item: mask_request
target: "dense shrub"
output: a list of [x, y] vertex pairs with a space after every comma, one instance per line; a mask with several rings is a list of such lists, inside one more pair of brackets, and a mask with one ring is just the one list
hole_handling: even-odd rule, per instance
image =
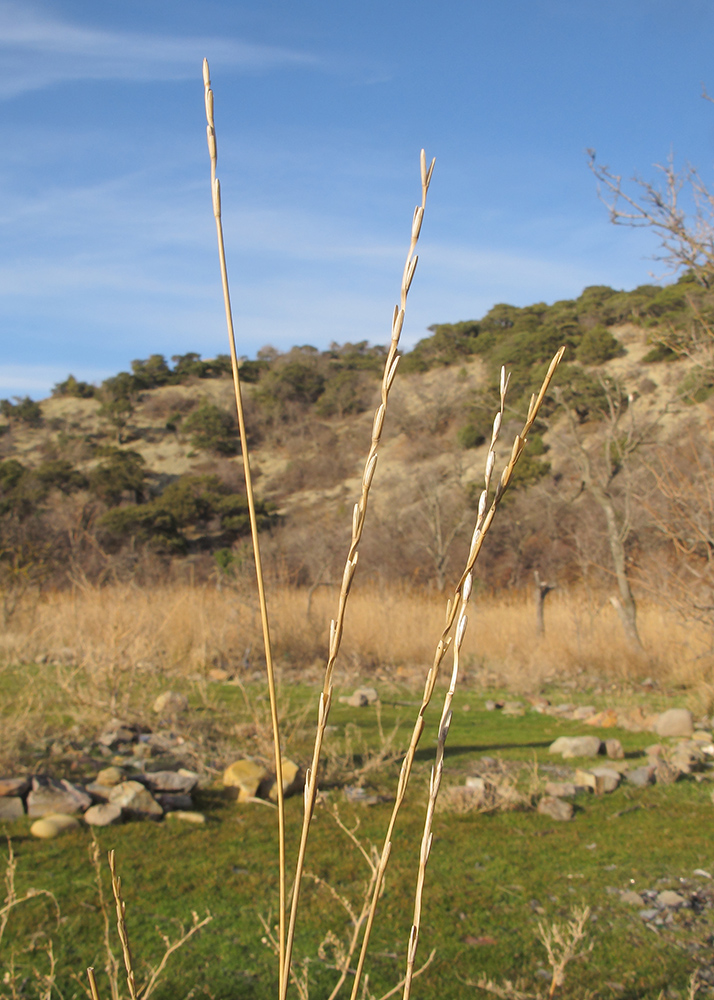
[[19, 397], [14, 397], [17, 403], [13, 403], [6, 399], [0, 400], [0, 413], [11, 421], [18, 421], [26, 424], [32, 427], [39, 427], [42, 423], [42, 411], [40, 405], [27, 396], [23, 398]]
[[213, 452], [217, 454], [226, 456], [236, 454], [239, 448], [239, 440], [236, 420], [230, 412], [204, 400], [199, 407], [195, 410], [183, 421], [182, 428], [183, 432], [189, 435], [192, 446], [197, 449]]
[[585, 365], [598, 365], [623, 354], [624, 350], [620, 343], [603, 324], [597, 324], [583, 334], [576, 352], [577, 359]]

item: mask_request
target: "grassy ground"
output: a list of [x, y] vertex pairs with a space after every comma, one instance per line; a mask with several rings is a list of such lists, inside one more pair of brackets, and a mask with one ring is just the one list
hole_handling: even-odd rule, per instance
[[[436, 960], [415, 986], [415, 995], [453, 998], [480, 994], [467, 983], [483, 972], [496, 979], [523, 977], [543, 990], [538, 971], [548, 963], [537, 935], [537, 921], [565, 918], [576, 903], [591, 905], [593, 953], [570, 968], [565, 994], [656, 998], [664, 988], [684, 995], [689, 974], [706, 960], [712, 926], [709, 913], [682, 912], [671, 928], [650, 929], [612, 890], [676, 887], [697, 868], [712, 869], [710, 784], [685, 779], [673, 786], [618, 790], [604, 797], [580, 796], [574, 821], [562, 824], [532, 812], [458, 815], [442, 812], [436, 817], [434, 845], [429, 865], [420, 955], [436, 948]], [[226, 801], [217, 789], [202, 791], [198, 804], [210, 817], [206, 828], [136, 822], [96, 832], [102, 849], [115, 848], [124, 886], [129, 930], [138, 967], [157, 961], [163, 949], [156, 927], [175, 937], [177, 921], [189, 921], [191, 910], [212, 912], [213, 922], [172, 957], [155, 998], [210, 996], [223, 1000], [269, 996], [276, 991], [275, 958], [263, 943], [259, 915], [268, 916], [277, 899], [275, 811], [263, 805], [240, 806]], [[82, 975], [88, 963], [102, 968], [102, 928], [86, 829], [47, 843], [29, 837], [29, 820], [6, 825], [18, 862], [18, 888], [49, 889], [56, 895], [63, 919], [55, 929], [47, 905], [39, 898], [14, 911], [3, 942], [5, 964], [14, 948], [18, 965], [42, 967], [42, 935], [52, 933], [63, 997], [85, 995], [72, 974]], [[395, 984], [403, 972], [429, 764], [435, 742], [436, 708], [430, 713], [410, 793], [402, 815], [368, 964], [370, 986], [377, 995]], [[466, 689], [457, 699], [447, 755], [445, 783], [457, 783], [483, 755], [548, 765], [548, 744], [559, 735], [584, 731], [580, 725], [531, 712], [515, 719], [483, 710], [483, 692]], [[306, 867], [357, 901], [368, 872], [363, 862], [323, 809], [318, 814]], [[345, 922], [326, 890], [307, 883], [298, 934], [297, 959], [311, 957], [312, 998], [328, 996], [335, 976], [317, 960], [318, 946], [328, 930], [343, 931]], [[352, 808], [336, 787], [328, 794], [348, 824], [360, 818], [359, 837], [381, 845], [390, 805]], [[355, 710], [337, 703], [330, 721], [338, 728], [329, 739], [342, 754], [345, 726], [358, 725], [365, 748], [380, 742], [374, 709]], [[381, 720], [386, 731], [401, 716], [403, 743], [416, 709], [384, 702]], [[302, 807], [299, 797], [287, 801], [288, 846], [297, 844]], [[610, 731], [631, 754], [653, 741], [651, 734]], [[393, 762], [370, 776], [371, 783], [382, 792], [394, 787], [398, 765]], [[220, 686], [217, 699], [225, 699], [235, 717], [242, 711], [235, 689]], [[314, 690], [301, 689], [293, 703], [313, 698]], [[394, 701], [414, 700], [413, 692], [399, 691]], [[99, 977], [102, 996], [109, 996], [108, 984]]]

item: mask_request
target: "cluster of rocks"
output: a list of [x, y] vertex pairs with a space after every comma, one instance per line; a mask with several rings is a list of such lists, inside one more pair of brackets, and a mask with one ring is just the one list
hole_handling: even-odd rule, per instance
[[[482, 758], [480, 764], [481, 773], [467, 778], [464, 785], [449, 790], [450, 804], [463, 811], [521, 807], [535, 804], [538, 812], [556, 820], [567, 821], [574, 816], [573, 796], [585, 792], [601, 795], [613, 792], [623, 782], [642, 788], [655, 783], [671, 784], [687, 773], [701, 779], [703, 773], [714, 767], [714, 746], [711, 730], [695, 729], [692, 713], [685, 709], [672, 709], [648, 718], [648, 727], [664, 739], [670, 738], [670, 742], [652, 744], [640, 755], [626, 759], [621, 742], [614, 738], [603, 740], [592, 734], [560, 737], [549, 746], [549, 752], [567, 761], [606, 757], [608, 761], [596, 766], [577, 766], [573, 769], [544, 766], [540, 771], [553, 772], [553, 780], [547, 780], [538, 795], [527, 795], [517, 790], [512, 777], [498, 772], [490, 758]], [[577, 718], [587, 724], [597, 718], [597, 725], [618, 717], [616, 712], [598, 713], [590, 705], [577, 710], [567, 705], [567, 712], [577, 712]], [[522, 703], [490, 703], [485, 707], [517, 715], [525, 712]], [[566, 713], [550, 706], [538, 703], [536, 710], [562, 716]], [[631, 723], [639, 711], [629, 710]]]
[[30, 831], [36, 837], [48, 839], [79, 825], [77, 816], [90, 826], [107, 826], [129, 819], [160, 819], [165, 815], [195, 823], [205, 823], [205, 816], [194, 811], [191, 793], [198, 783], [199, 775], [186, 769], [150, 772], [129, 777], [121, 767], [111, 766], [99, 771], [94, 780], [84, 785], [42, 775], [0, 779], [0, 821], [16, 820], [25, 815], [37, 818]]
[[[606, 729], [615, 727], [632, 732], [651, 731], [662, 737], [691, 735], [694, 730], [693, 716], [689, 710], [678, 708], [669, 709], [662, 713], [648, 713], [641, 706], [627, 707], [613, 707], [601, 710], [591, 705], [577, 706], [571, 703], [552, 705], [547, 698], [538, 696], [530, 699], [527, 704], [521, 701], [496, 700], [490, 699], [485, 702], [485, 710], [490, 711], [500, 711], [505, 715], [515, 717], [524, 716], [529, 709], [538, 713], [562, 719], [581, 722], [592, 727]], [[707, 729], [710, 724], [710, 719], [702, 719], [700, 728]]]

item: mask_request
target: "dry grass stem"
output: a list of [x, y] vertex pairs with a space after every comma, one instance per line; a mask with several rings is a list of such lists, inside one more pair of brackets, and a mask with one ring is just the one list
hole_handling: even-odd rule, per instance
[[388, 826], [380, 859], [379, 872], [363, 940], [351, 996], [351, 1000], [357, 1000], [358, 992], [383, 879], [391, 851], [393, 833], [409, 780], [415, 755], [424, 727], [424, 715], [430, 703], [438, 677], [440, 667], [452, 640], [451, 632], [458, 615], [467, 581], [471, 579], [471, 573], [498, 506], [510, 482], [511, 477], [556, 369], [564, 353], [562, 347], [553, 358], [538, 394], [531, 397], [527, 417], [521, 432], [515, 439], [509, 460], [501, 475], [491, 504], [487, 511], [488, 492], [495, 462], [495, 445], [500, 431], [508, 382], [504, 368], [501, 372], [500, 385], [500, 406], [494, 422], [486, 463], [485, 488], [479, 499], [477, 519], [472, 538], [466, 567], [451, 599], [447, 603], [445, 624], [435, 650], [433, 661], [426, 678], [424, 692], [408, 749], [404, 759], [398, 782], [393, 809]]
[[121, 880], [116, 871], [115, 853], [112, 849], [108, 854], [108, 858], [116, 910], [117, 927], [123, 954], [130, 1000], [137, 1000], [134, 971], [125, 918], [125, 905], [121, 893]]
[[220, 183], [216, 175], [217, 149], [214, 116], [214, 102], [208, 63], [204, 58], [203, 74], [207, 128], [207, 139], [211, 165], [211, 179], [213, 206], [217, 235], [221, 276], [228, 333], [233, 381], [249, 513], [266, 662], [273, 734], [279, 833], [279, 931], [280, 981], [282, 981], [285, 961], [286, 866], [283, 773], [274, 667], [259, 541], [258, 528], [239, 373], [222, 226]]
[[286, 944], [285, 964], [282, 977], [281, 1000], [286, 996], [289, 978], [289, 972], [308, 836], [317, 794], [319, 761], [332, 698], [334, 665], [339, 652], [343, 633], [346, 607], [358, 560], [358, 549], [366, 518], [369, 494], [375, 471], [390, 391], [395, 378], [399, 359], [398, 348], [403, 325], [408, 294], [418, 261], [415, 252], [421, 229], [426, 201], [434, 165], [433, 159], [427, 170], [425, 153], [422, 149], [420, 159], [422, 204], [414, 209], [410, 243], [402, 278], [399, 305], [395, 307], [392, 322], [391, 340], [385, 363], [381, 385], [381, 401], [374, 415], [371, 442], [363, 473], [361, 495], [353, 510], [351, 542], [343, 573], [336, 617], [331, 621], [328, 655], [322, 691], [319, 698], [317, 727], [311, 766], [307, 770], [305, 780], [303, 823], [301, 833]]
[[547, 953], [548, 961], [552, 971], [552, 979], [548, 994], [549, 999], [553, 997], [557, 989], [564, 984], [566, 967], [572, 961], [583, 956], [592, 950], [593, 943], [580, 952], [578, 948], [586, 936], [585, 928], [591, 912], [589, 906], [573, 909], [571, 920], [564, 924], [557, 923], [547, 924], [543, 921], [538, 921], [538, 932]]

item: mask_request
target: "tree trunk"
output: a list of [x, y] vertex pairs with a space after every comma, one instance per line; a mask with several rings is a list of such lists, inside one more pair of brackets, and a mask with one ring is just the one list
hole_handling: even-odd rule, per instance
[[544, 604], [546, 596], [557, 586], [554, 584], [550, 584], [540, 579], [539, 572], [534, 570], [535, 588], [536, 614], [536, 621], [537, 631], [539, 635], [544, 635], [545, 631], [544, 618]]
[[605, 493], [595, 489], [591, 489], [592, 494], [601, 507], [605, 515], [607, 527], [607, 535], [614, 566], [619, 595], [611, 597], [611, 602], [617, 611], [627, 638], [630, 643], [640, 649], [644, 648], [637, 629], [636, 612], [636, 604], [627, 574], [625, 548], [617, 526], [616, 514], [611, 499]]

